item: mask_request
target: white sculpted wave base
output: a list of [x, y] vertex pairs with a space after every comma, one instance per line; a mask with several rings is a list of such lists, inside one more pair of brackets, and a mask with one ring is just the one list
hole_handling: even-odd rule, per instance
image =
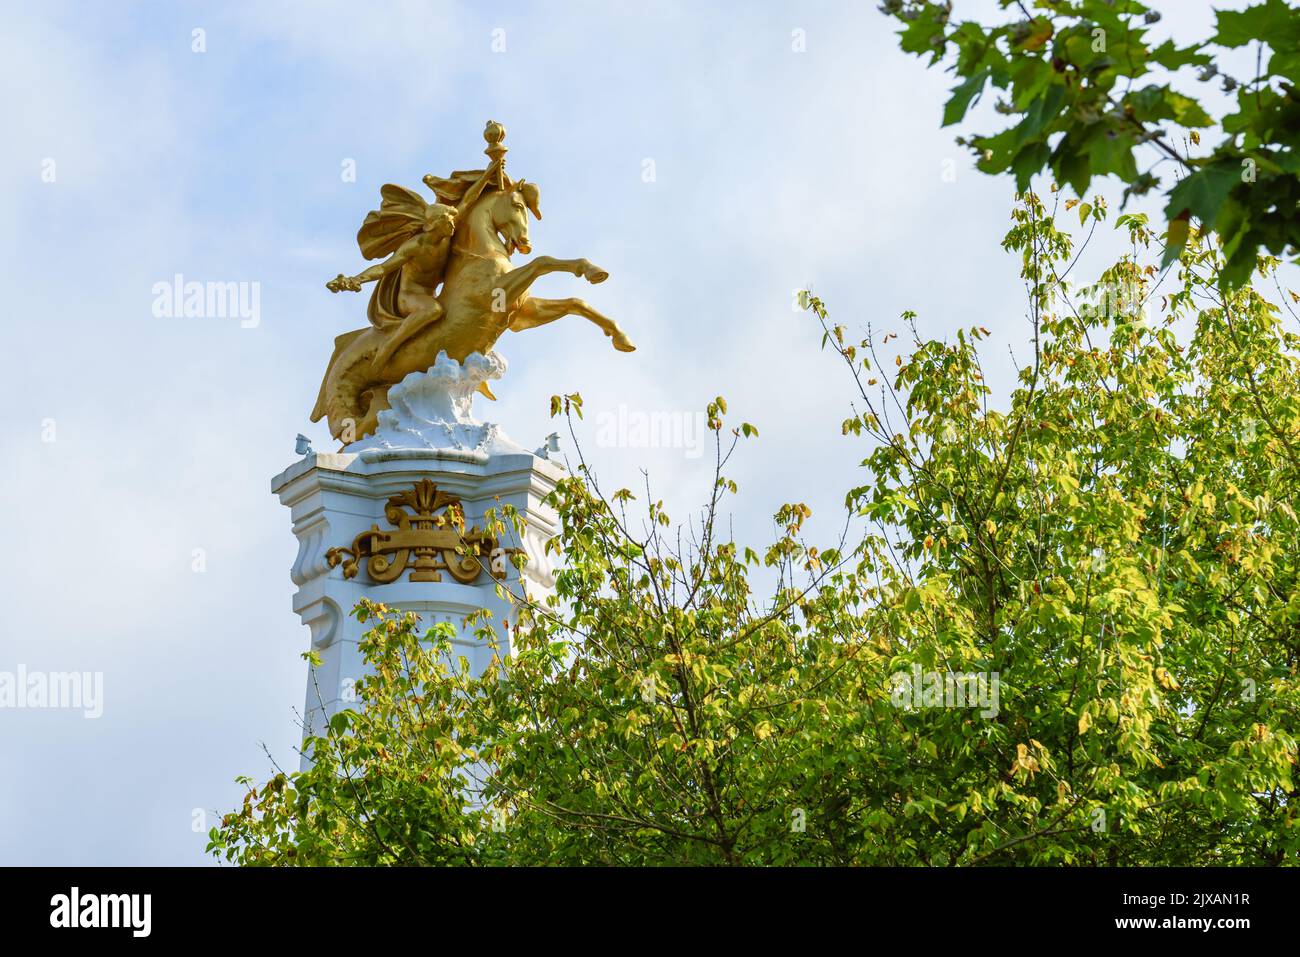
[[497, 424], [479, 422], [472, 414], [472, 399], [483, 384], [502, 378], [507, 368], [506, 360], [496, 353], [472, 353], [460, 364], [442, 351], [430, 369], [410, 373], [388, 391], [389, 408], [379, 413], [376, 432], [346, 446], [344, 452], [358, 452], [369, 449], [437, 449], [490, 455], [526, 451], [507, 437]]

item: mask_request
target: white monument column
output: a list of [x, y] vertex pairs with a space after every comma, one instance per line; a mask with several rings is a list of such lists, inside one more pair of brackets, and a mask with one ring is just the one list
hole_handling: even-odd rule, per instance
[[[272, 490], [291, 511], [293, 532], [300, 546], [290, 576], [298, 587], [292, 606], [310, 630], [311, 645], [322, 661], [309, 671], [303, 721], [313, 734], [337, 711], [356, 705], [352, 689], [364, 669], [357, 642], [369, 627], [349, 614], [362, 597], [420, 615], [422, 629], [445, 621], [457, 628], [456, 650], [480, 670], [489, 663], [492, 651], [463, 625], [465, 616], [489, 608], [502, 653], [509, 651], [507, 621], [514, 623], [518, 608], [497, 595], [498, 583], [512, 593], [543, 600], [555, 583], [544, 545], [555, 532], [556, 516], [542, 501], [566, 473], [559, 464], [515, 445], [494, 425], [477, 422], [470, 414], [470, 399], [481, 383], [502, 376], [505, 362], [494, 354], [468, 356], [463, 366], [441, 354], [431, 370], [411, 374], [388, 391], [389, 410], [380, 413], [377, 431], [337, 453], [311, 453], [272, 479]], [[488, 508], [499, 518], [508, 504], [526, 521], [522, 538], [507, 519], [500, 541], [482, 540]], [[451, 508], [463, 513], [464, 530], [436, 521]], [[465, 557], [454, 551], [463, 539], [480, 545], [480, 558]], [[522, 573], [508, 557], [520, 548], [528, 561]]]

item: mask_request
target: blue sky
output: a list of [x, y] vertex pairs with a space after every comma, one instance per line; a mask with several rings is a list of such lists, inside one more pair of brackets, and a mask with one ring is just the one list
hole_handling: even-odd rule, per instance
[[[291, 463], [299, 430], [329, 449], [325, 428], [306, 422], [334, 336], [364, 324], [365, 296], [327, 293], [325, 279], [362, 268], [354, 233], [386, 181], [417, 187], [422, 176], [481, 165], [485, 120], [505, 123], [511, 173], [540, 183], [544, 219], [530, 229], [536, 254], [593, 259], [612, 274], [599, 288], [559, 275], [538, 282], [538, 295], [581, 295], [623, 325], [640, 349], [626, 356], [578, 318], [503, 339], [497, 347], [512, 366], [488, 415], [529, 448], [549, 433], [548, 396], [577, 390], [587, 400], [587, 453], [605, 485], [640, 484], [642, 468], [680, 519], [708, 492], [708, 463], [676, 449], [600, 447], [590, 442], [601, 411], [694, 412], [718, 394], [762, 435], [735, 459], [737, 537], [761, 545], [782, 501], [808, 502], [816, 531], [831, 537], [864, 448], [839, 436], [852, 385], [819, 344], [814, 320], [790, 307], [794, 290], [810, 285], [850, 329], [896, 329], [903, 309], [916, 310], [923, 335], [941, 336], [978, 322], [994, 332], [985, 363], [995, 386], [1010, 381], [1011, 351], [1025, 357], [1024, 301], [1016, 260], [1001, 251], [1013, 186], [978, 174], [938, 121], [951, 79], [898, 52], [890, 23], [871, 4], [325, 3], [5, 4], [0, 60], [7, 138], [0, 156], [0, 261], [7, 263], [0, 373], [7, 385], [0, 490], [9, 547], [0, 552], [0, 667], [104, 672], [103, 717], [53, 710], [0, 712], [0, 864], [199, 864], [210, 815], [239, 801], [234, 775], [269, 770], [260, 742], [292, 766], [307, 633], [289, 607], [295, 542], [268, 480]], [[152, 286], [179, 273], [191, 280], [259, 283], [260, 322], [154, 317]], [[1207, 32], [1209, 5], [1179, 0], [1161, 25], [1184, 40]], [[1105, 237], [1092, 262], [1119, 248]], [[1120, 184], [1100, 185], [1117, 208]]]

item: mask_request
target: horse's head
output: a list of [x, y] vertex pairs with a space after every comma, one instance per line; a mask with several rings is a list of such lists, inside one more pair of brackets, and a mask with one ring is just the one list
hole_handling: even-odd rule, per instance
[[507, 189], [494, 194], [488, 203], [492, 219], [492, 227], [505, 244], [508, 256], [517, 250], [526, 254], [532, 252], [529, 240], [527, 214], [530, 210], [537, 219], [541, 219], [539, 208], [539, 194], [537, 185], [520, 180]]

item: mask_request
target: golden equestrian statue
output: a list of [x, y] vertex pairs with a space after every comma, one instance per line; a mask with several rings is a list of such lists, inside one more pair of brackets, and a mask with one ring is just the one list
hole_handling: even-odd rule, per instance
[[[541, 299], [527, 294], [535, 279], [552, 272], [568, 272], [598, 284], [609, 274], [586, 259], [556, 259], [542, 255], [517, 268], [510, 263], [514, 252], [530, 253], [527, 212], [540, 220], [538, 185], [506, 176], [503, 125], [489, 120], [484, 134], [489, 162], [486, 169], [454, 172], [447, 179], [428, 175], [423, 178], [438, 200], [429, 204], [416, 192], [388, 183], [381, 188], [381, 206], [367, 215], [356, 237], [363, 257], [383, 260], [353, 276], [339, 275], [325, 285], [331, 292], [360, 291], [363, 283], [376, 282], [368, 306], [369, 327], [338, 336], [310, 421], [327, 418], [332, 436], [348, 443], [374, 432], [378, 414], [388, 408], [387, 390], [410, 373], [429, 369], [443, 350], [457, 362], [476, 352], [486, 355], [505, 331], [535, 328], [571, 314], [595, 322], [621, 352], [636, 349], [619, 326], [579, 298]], [[492, 398], [485, 382], [479, 389]]]

